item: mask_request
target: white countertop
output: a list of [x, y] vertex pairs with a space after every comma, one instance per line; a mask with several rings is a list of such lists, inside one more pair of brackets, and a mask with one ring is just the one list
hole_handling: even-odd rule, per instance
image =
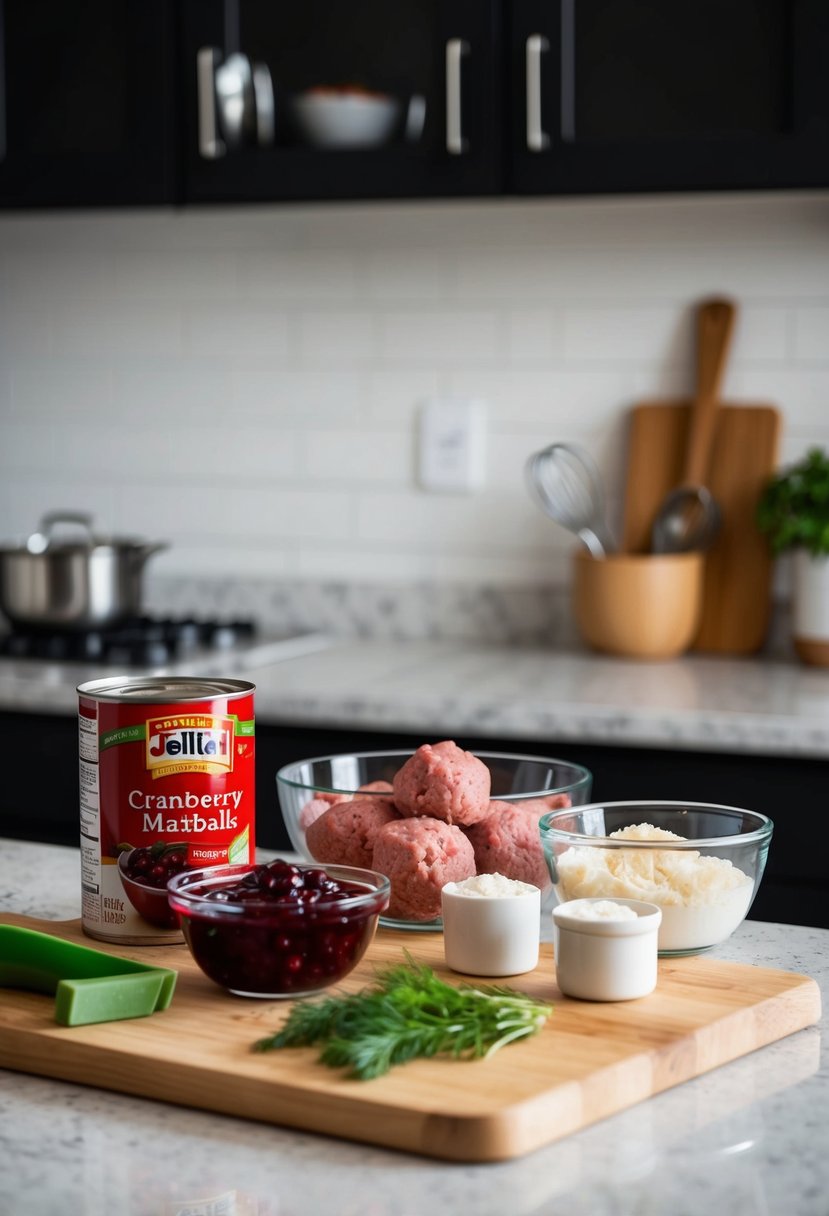
[[[733, 1216], [826, 1216], [829, 1179], [826, 1130], [829, 1125], [829, 1013], [821, 1023], [668, 1091], [525, 1158], [497, 1165], [453, 1165], [0, 1070], [0, 1212], [23, 1216], [52, 1216], [59, 1211], [84, 1216], [173, 1216], [178, 1212], [254, 1216], [337, 1213], [349, 1216], [424, 1216], [429, 1212], [474, 1212], [478, 1216], [621, 1216], [645, 1213], [698, 1216], [720, 1211]], [[3, 840], [0, 844], [0, 908], [59, 920], [79, 915], [79, 864], [77, 850]], [[731, 940], [712, 953], [716, 957], [810, 974], [821, 986], [825, 1011], [829, 986], [829, 931], [746, 921]]]
[[[257, 686], [256, 715], [260, 723], [424, 732], [425, 739], [439, 733], [477, 736], [812, 757], [829, 757], [829, 671], [784, 659], [687, 656], [675, 661], [649, 663], [607, 658], [581, 651], [556, 651], [453, 641], [417, 642], [333, 640], [324, 648], [274, 663], [240, 662], [228, 657], [220, 673], [254, 680]], [[76, 713], [75, 684], [107, 671], [20, 660], [0, 660], [0, 709], [63, 714]]]

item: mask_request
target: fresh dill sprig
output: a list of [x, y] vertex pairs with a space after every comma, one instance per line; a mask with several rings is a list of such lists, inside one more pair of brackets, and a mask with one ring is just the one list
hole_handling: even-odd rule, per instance
[[447, 1056], [457, 1059], [486, 1058], [510, 1042], [537, 1033], [552, 1011], [551, 1005], [504, 986], [447, 985], [428, 965], [418, 964], [406, 953], [406, 962], [377, 971], [375, 985], [354, 994], [328, 997], [316, 1002], [296, 1002], [281, 1030], [253, 1044], [256, 1051], [322, 1044], [319, 1060], [331, 1068], [345, 1069], [347, 1077], [364, 1080], [384, 1075], [394, 1066], [419, 1057]]

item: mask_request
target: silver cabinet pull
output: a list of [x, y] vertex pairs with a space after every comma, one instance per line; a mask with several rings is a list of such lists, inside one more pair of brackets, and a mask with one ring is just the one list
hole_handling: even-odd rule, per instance
[[225, 155], [226, 147], [223, 140], [219, 138], [217, 130], [215, 87], [215, 68], [220, 56], [216, 47], [203, 47], [197, 53], [198, 136], [199, 152], [204, 159], [217, 159]]
[[447, 151], [453, 155], [461, 155], [468, 150], [468, 141], [464, 138], [462, 128], [462, 90], [461, 63], [463, 56], [469, 53], [469, 45], [463, 39], [449, 39], [446, 44], [446, 141]]
[[253, 70], [253, 86], [255, 102], [256, 130], [257, 144], [261, 147], [267, 147], [273, 145], [275, 133], [275, 110], [273, 85], [270, 71], [266, 63], [255, 62], [252, 66]]
[[549, 41], [544, 35], [534, 34], [526, 39], [526, 139], [528, 150], [535, 152], [542, 152], [550, 146], [550, 136], [543, 130], [542, 121], [541, 69], [541, 55], [549, 50]]

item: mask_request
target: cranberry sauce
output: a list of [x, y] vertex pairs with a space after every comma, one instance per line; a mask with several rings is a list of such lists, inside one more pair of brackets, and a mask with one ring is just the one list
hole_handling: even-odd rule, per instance
[[317, 991], [345, 977], [362, 957], [374, 933], [377, 917], [388, 902], [387, 891], [331, 875], [324, 868], [295, 866], [280, 859], [248, 869], [242, 876], [220, 881], [217, 870], [175, 883], [169, 893], [170, 904], [181, 916], [182, 930], [195, 960], [210, 979], [236, 993], [265, 996], [299, 996]]
[[162, 842], [160, 844], [131, 850], [125, 859], [123, 869], [129, 878], [143, 885], [165, 890], [169, 879], [188, 868], [187, 851], [187, 843], [167, 845]]

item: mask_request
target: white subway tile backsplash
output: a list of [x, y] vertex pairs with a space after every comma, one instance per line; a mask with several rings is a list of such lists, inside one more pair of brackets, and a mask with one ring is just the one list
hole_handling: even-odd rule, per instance
[[413, 487], [415, 474], [411, 435], [407, 429], [391, 432], [357, 427], [349, 430], [328, 429], [309, 438], [305, 467], [309, 478], [316, 482], [360, 487], [375, 484], [397, 485], [406, 488]]
[[113, 261], [109, 255], [97, 250], [79, 250], [61, 249], [51, 250], [48, 257], [33, 258], [31, 252], [16, 248], [3, 252], [6, 282], [4, 286], [15, 306], [24, 306], [46, 308], [55, 297], [63, 300], [82, 299], [102, 301], [111, 298], [116, 291]]
[[489, 402], [491, 424], [501, 429], [530, 430], [547, 427], [551, 440], [576, 435], [586, 435], [610, 425], [621, 409], [625, 407], [636, 390], [636, 375], [630, 367], [624, 366], [612, 370], [574, 369], [557, 364], [538, 369], [508, 369], [501, 367], [478, 370], [465, 364], [449, 373], [448, 382], [453, 394], [459, 396], [481, 395]]
[[549, 361], [563, 354], [562, 311], [545, 309], [526, 309], [517, 307], [507, 311], [505, 318], [507, 356], [513, 364], [519, 367], [525, 362]]
[[292, 552], [306, 539], [340, 541], [354, 533], [354, 498], [344, 492], [328, 490], [324, 487], [282, 488], [246, 478], [244, 466], [234, 467], [226, 466], [224, 481], [206, 475], [202, 482], [175, 482], [161, 471], [155, 482], [131, 482], [117, 487], [117, 525], [120, 532], [136, 528], [132, 520], [142, 519], [141, 529], [171, 539], [181, 537], [183, 542], [205, 544], [212, 539], [216, 545], [232, 550], [238, 542], [249, 548], [255, 543], [265, 547], [278, 542], [280, 548]]
[[27, 419], [36, 426], [43, 420], [61, 421], [68, 426], [74, 418], [105, 417], [108, 412], [121, 413], [115, 389], [115, 377], [111, 363], [94, 357], [67, 357], [42, 356], [38, 358], [10, 343], [2, 359], [9, 379], [8, 414], [3, 418]]
[[[34, 476], [35, 470], [31, 467], [5, 470], [0, 480], [0, 531], [4, 536], [21, 541], [35, 531], [43, 515], [48, 512], [63, 510], [87, 513], [92, 516], [100, 533], [124, 532], [117, 524], [118, 516], [117, 505], [118, 489], [109, 481], [96, 478], [79, 478], [70, 474], [59, 476], [50, 474]], [[129, 529], [133, 534], [141, 529], [139, 522], [133, 519]]]
[[[574, 538], [542, 514], [527, 492], [523, 466], [530, 452], [559, 439], [587, 446], [602, 468], [613, 522], [620, 518], [628, 410], [636, 400], [690, 394], [695, 373], [694, 312], [698, 300], [717, 291], [736, 297], [740, 312], [724, 388], [728, 399], [777, 403], [784, 415], [782, 462], [791, 462], [812, 445], [829, 446], [829, 201], [825, 195], [734, 196], [420, 203], [57, 213], [0, 217], [0, 509], [7, 534], [26, 535], [47, 508], [91, 510], [100, 529], [169, 539], [172, 549], [152, 560], [161, 577], [224, 579], [264, 578], [514, 587], [566, 584]], [[484, 489], [471, 495], [425, 494], [415, 484], [418, 406], [436, 395], [487, 401], [488, 463]]]
[[321, 371], [315, 364], [309, 368], [291, 370], [279, 366], [278, 362], [263, 362], [260, 357], [255, 360], [230, 360], [228, 371], [232, 387], [230, 408], [236, 425], [257, 427], [262, 420], [276, 423], [285, 419], [292, 425], [302, 425], [312, 436], [316, 430], [339, 424], [344, 417], [353, 418], [363, 407], [362, 388], [364, 375], [359, 371], [337, 367]]
[[102, 422], [128, 421], [163, 427], [168, 421], [175, 426], [191, 419], [198, 423], [206, 419], [229, 422], [233, 401], [232, 395], [233, 383], [232, 368], [228, 363], [213, 355], [194, 360], [191, 356], [149, 357], [145, 355], [119, 358], [110, 362], [111, 389], [105, 393], [99, 388], [88, 397], [83, 413], [88, 416], [100, 418]]
[[567, 310], [564, 319], [563, 347], [565, 359], [587, 363], [617, 362], [674, 361], [689, 345], [692, 316], [689, 307], [678, 312], [673, 308], [646, 306], [620, 305], [613, 307], [586, 307], [579, 305]]
[[418, 310], [382, 310], [378, 318], [381, 359], [427, 363], [432, 360], [450, 363], [458, 359], [475, 361], [483, 364], [495, 362], [505, 354], [506, 342], [503, 326], [497, 313], [490, 310], [444, 308], [426, 311]]
[[543, 543], [546, 522], [533, 511], [532, 505], [523, 493], [505, 494], [439, 495], [422, 492], [409, 494], [375, 492], [361, 495], [358, 504], [357, 539], [361, 541], [393, 543], [409, 549], [441, 553], [485, 553], [498, 546], [534, 547]]
[[[729, 360], [730, 364], [739, 366], [746, 363], [784, 362], [791, 356], [790, 311], [785, 308], [754, 306], [749, 304], [740, 310], [737, 318]], [[728, 368], [723, 391], [728, 393]]]
[[335, 363], [340, 365], [366, 362], [377, 359], [380, 353], [377, 338], [377, 324], [374, 314], [361, 310], [336, 310], [322, 309], [311, 311], [304, 309], [296, 319], [298, 331], [296, 350], [297, 357], [304, 365], [313, 366]]
[[810, 360], [819, 360], [829, 363], [829, 302], [822, 307], [818, 306], [812, 308], [796, 310], [794, 317], [794, 354], [797, 359]]
[[294, 333], [291, 316], [285, 308], [237, 301], [227, 301], [222, 303], [183, 305], [183, 349], [194, 357], [223, 355], [227, 358], [265, 357], [274, 362], [282, 362], [289, 357]]
[[376, 422], [386, 424], [392, 422], [405, 426], [408, 419], [413, 419], [419, 402], [439, 394], [446, 386], [446, 375], [443, 370], [433, 367], [412, 367], [401, 364], [390, 370], [373, 367], [366, 370], [362, 389], [364, 396], [362, 412], [368, 426]]
[[180, 354], [183, 348], [181, 311], [176, 305], [162, 301], [114, 299], [99, 303], [69, 298], [62, 304], [55, 300], [50, 309], [53, 340], [52, 351], [56, 359], [66, 356], [86, 356], [105, 360], [141, 354], [150, 362], [154, 357]]
[[237, 289], [239, 298], [291, 304], [295, 302], [352, 303], [358, 298], [358, 264], [353, 254], [330, 250], [306, 249], [270, 249], [266, 247], [252, 252], [236, 253]]
[[236, 258], [230, 251], [218, 249], [202, 249], [190, 252], [152, 251], [125, 251], [118, 253], [111, 259], [113, 278], [112, 292], [125, 299], [161, 301], [222, 301], [229, 310], [236, 296]]
[[778, 368], [743, 368], [736, 370], [731, 379], [733, 398], [752, 402], [766, 403], [779, 406], [784, 414], [784, 432], [794, 425], [815, 429], [826, 429], [826, 443], [829, 448], [829, 367], [819, 368], [808, 366], [803, 368], [796, 367]]

